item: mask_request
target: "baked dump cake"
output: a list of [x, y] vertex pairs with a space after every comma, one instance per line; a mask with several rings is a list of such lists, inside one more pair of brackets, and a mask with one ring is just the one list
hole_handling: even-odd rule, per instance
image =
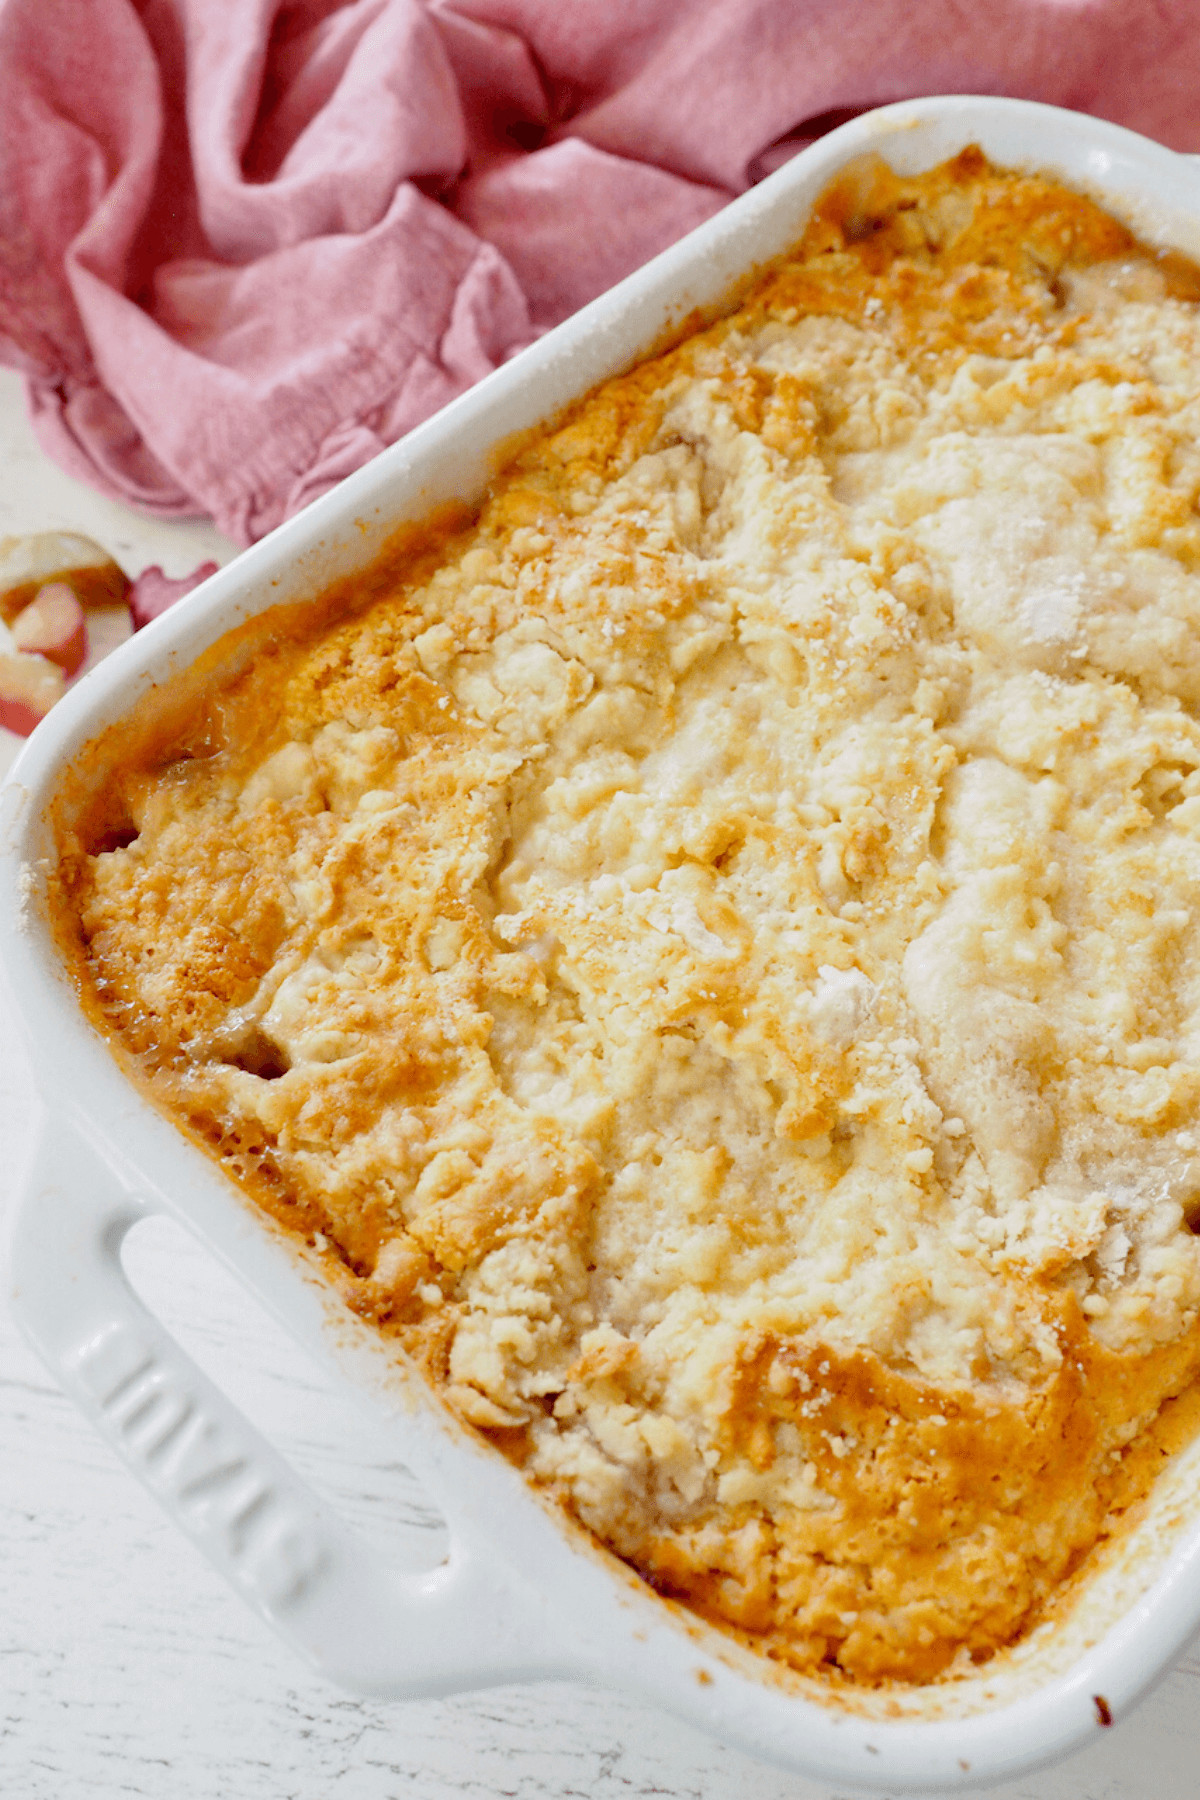
[[1200, 328], [1191, 266], [1145, 249], [1090, 200], [967, 154], [917, 180], [864, 166], [825, 199], [795, 254], [761, 274], [736, 311], [598, 391], [515, 458], [477, 515], [386, 561], [313, 625], [279, 630], [242, 671], [215, 682], [165, 738], [125, 732], [122, 771], [62, 834], [59, 898], [87, 1002], [157, 1099], [321, 1256], [353, 1306], [401, 1341], [455, 1410], [655, 1586], [793, 1669], [870, 1684], [964, 1673], [1027, 1631], [1132, 1503], [1185, 1429], [1200, 1356], [1200, 1246], [1189, 1225], [1200, 1187]]

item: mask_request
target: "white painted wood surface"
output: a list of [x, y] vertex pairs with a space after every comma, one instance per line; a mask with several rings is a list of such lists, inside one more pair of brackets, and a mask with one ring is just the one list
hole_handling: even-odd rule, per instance
[[[831, 1791], [754, 1762], [625, 1697], [563, 1683], [406, 1704], [363, 1703], [338, 1693], [300, 1666], [203, 1562], [54, 1385], [0, 1308], [0, 1795], [5, 1800], [436, 1800], [458, 1795], [536, 1800], [834, 1800]], [[243, 1289], [174, 1227], [155, 1220], [131, 1240], [129, 1262], [134, 1281], [190, 1351], [299, 1467], [365, 1533], [404, 1551], [436, 1542], [437, 1522], [366, 1416], [354, 1415]], [[233, 551], [208, 525], [149, 522], [59, 474], [39, 453], [24, 418], [18, 381], [0, 371], [0, 534], [63, 526], [95, 536], [133, 573], [157, 561], [172, 575]], [[1062, 1766], [992, 1791], [1006, 1800], [1196, 1800], [1200, 1793], [1200, 1657], [1193, 1651], [1135, 1714]], [[12, 1184], [32, 1105], [7, 1020], [0, 1018], [0, 1190]], [[0, 741], [0, 766], [7, 766], [13, 745]]]

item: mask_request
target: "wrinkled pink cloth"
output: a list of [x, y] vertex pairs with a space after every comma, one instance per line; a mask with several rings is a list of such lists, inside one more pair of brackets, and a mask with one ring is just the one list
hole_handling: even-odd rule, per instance
[[215, 561], [208, 561], [196, 567], [190, 574], [177, 578], [167, 577], [159, 564], [147, 568], [132, 582], [127, 598], [134, 629], [139, 630], [163, 614], [180, 599], [217, 571], [218, 565]]
[[701, 221], [839, 116], [877, 103], [936, 91], [1018, 94], [1098, 113], [1184, 149], [1200, 147], [1200, 5], [1184, 0], [784, 0], [109, 0], [0, 0], [0, 358], [26, 372], [34, 425], [46, 450], [74, 475], [162, 517], [207, 513], [237, 541], [255, 540], [528, 342]]

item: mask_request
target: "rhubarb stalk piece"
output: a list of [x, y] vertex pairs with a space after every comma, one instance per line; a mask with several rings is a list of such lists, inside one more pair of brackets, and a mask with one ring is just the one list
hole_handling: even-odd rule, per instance
[[12, 650], [0, 652], [0, 725], [22, 736], [28, 736], [61, 696], [66, 685], [62, 667], [41, 655]]
[[59, 581], [41, 587], [33, 599], [18, 615], [11, 629], [12, 642], [18, 651], [39, 653], [60, 668], [68, 678], [82, 667], [87, 655], [88, 637], [82, 606], [67, 582]]
[[45, 585], [62, 582], [69, 586], [83, 608], [124, 602], [130, 583], [120, 566], [94, 541], [77, 533], [47, 532], [26, 536], [0, 538], [0, 618], [10, 624]]
[[80, 534], [55, 531], [0, 539], [0, 726], [27, 736], [62, 694], [67, 680], [84, 669], [90, 641], [84, 610], [93, 610], [99, 623], [101, 651], [113, 633], [114, 612], [119, 612], [127, 631], [130, 582], [120, 567], [99, 544]]

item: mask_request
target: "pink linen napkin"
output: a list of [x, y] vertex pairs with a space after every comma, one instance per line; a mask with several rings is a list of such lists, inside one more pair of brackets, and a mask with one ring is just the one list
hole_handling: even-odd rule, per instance
[[1190, 0], [1000, 0], [971, 9], [954, 0], [463, 0], [0, 0], [0, 359], [24, 371], [39, 440], [69, 472], [160, 517], [206, 514], [241, 543], [261, 536], [528, 342], [701, 221], [835, 119], [879, 102], [940, 90], [1018, 94], [1098, 113], [1185, 149], [1200, 147], [1200, 9]]
[[167, 577], [160, 565], [153, 565], [143, 570], [131, 584], [127, 598], [133, 630], [139, 630], [163, 614], [179, 599], [199, 585], [217, 570], [218, 564], [213, 561], [205, 561], [185, 576], [177, 578]]

